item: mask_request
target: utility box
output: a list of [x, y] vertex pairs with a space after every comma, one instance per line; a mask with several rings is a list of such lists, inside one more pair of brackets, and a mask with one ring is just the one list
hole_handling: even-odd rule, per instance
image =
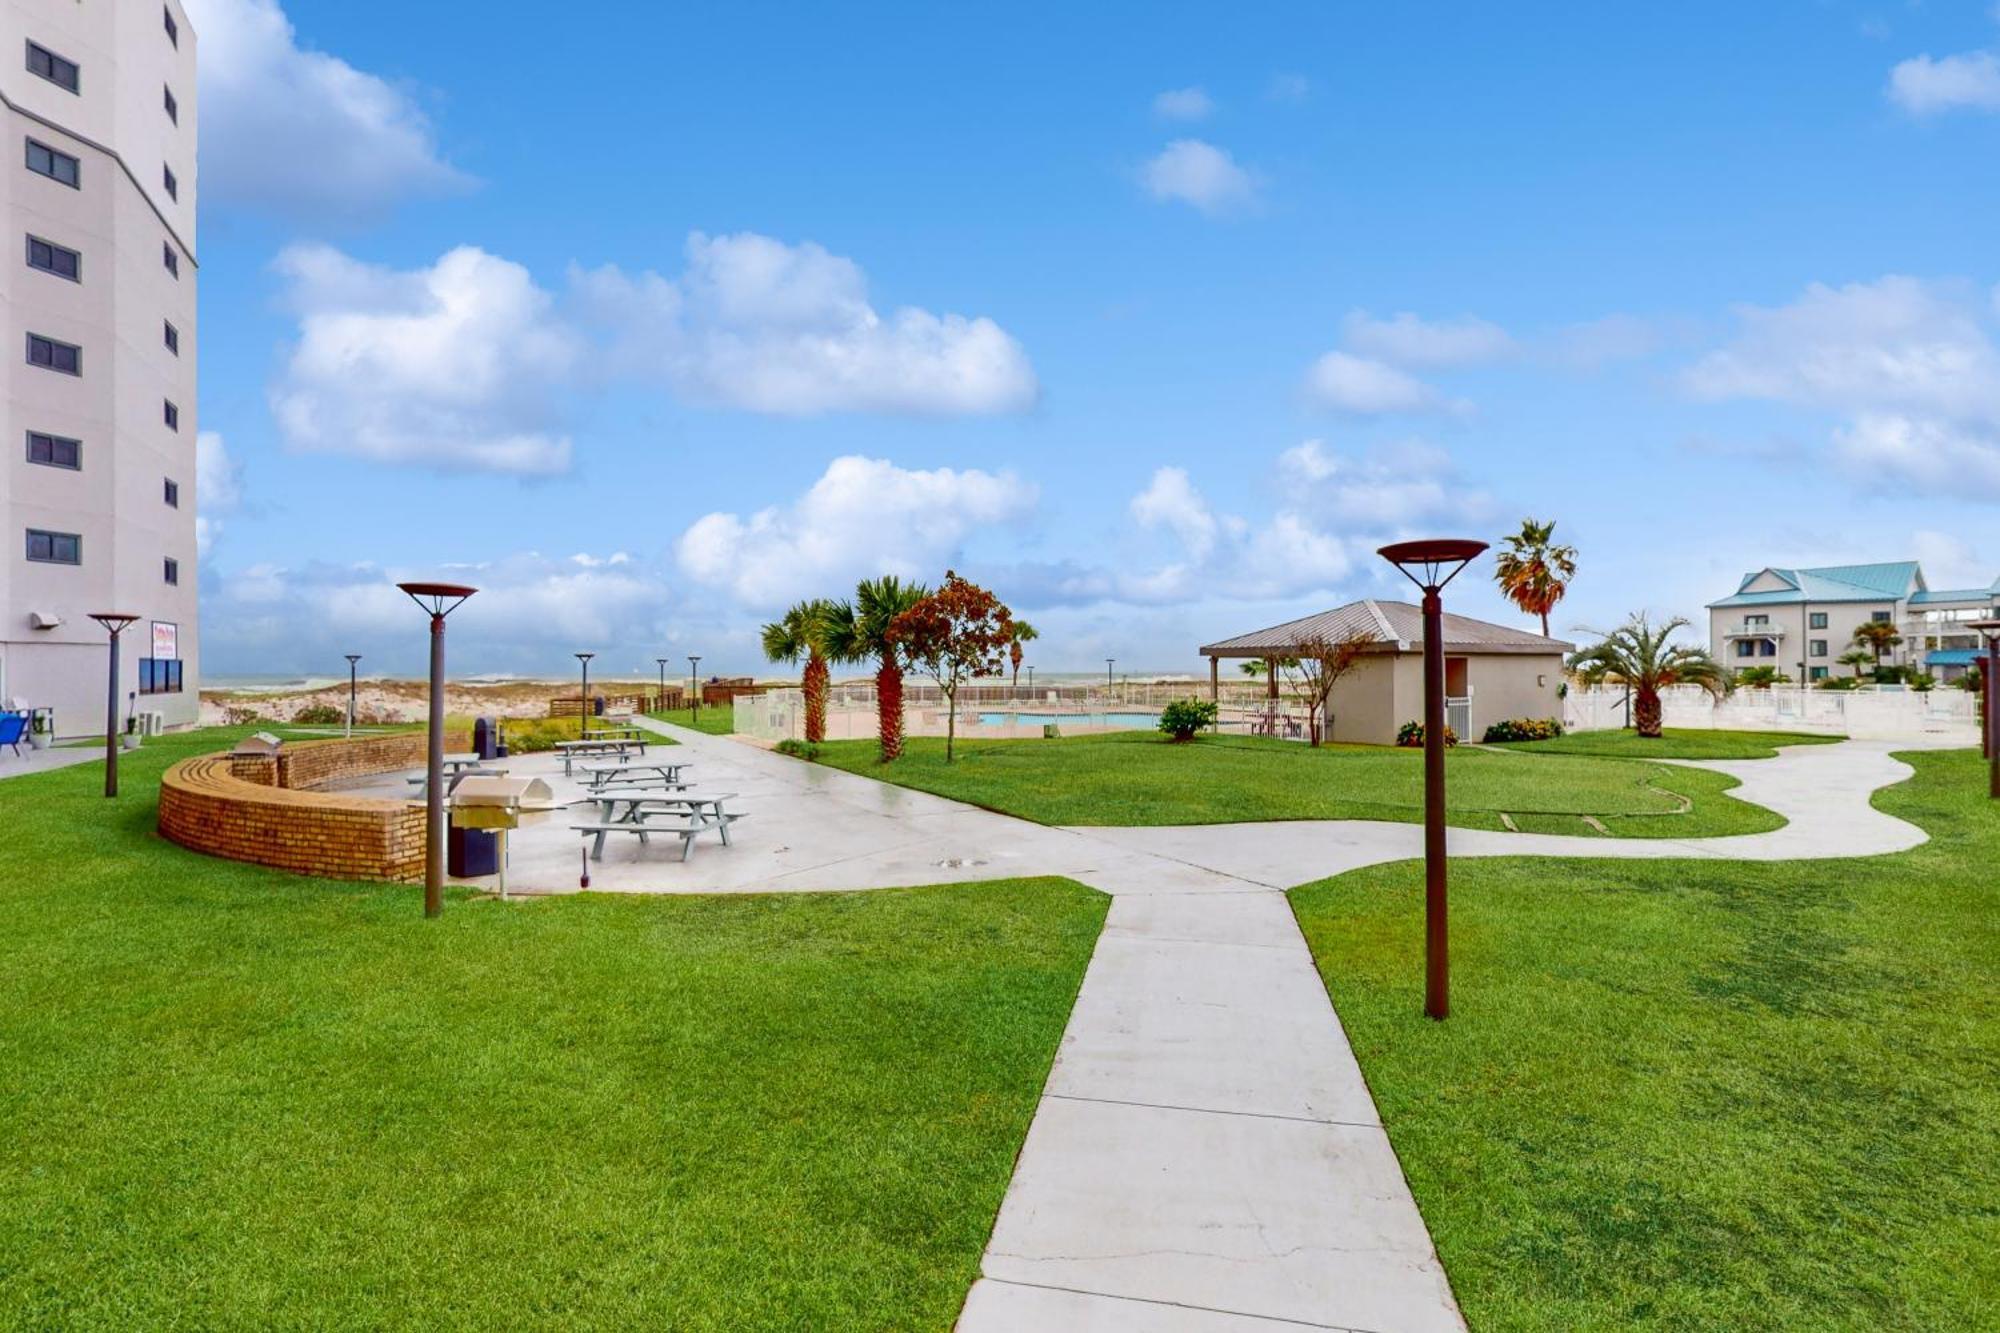
[[495, 874], [498, 866], [499, 840], [496, 833], [463, 826], [455, 819], [447, 831], [447, 873], [456, 878], [484, 877]]
[[475, 719], [472, 744], [473, 752], [483, 761], [503, 757], [498, 719], [490, 716], [482, 716]]

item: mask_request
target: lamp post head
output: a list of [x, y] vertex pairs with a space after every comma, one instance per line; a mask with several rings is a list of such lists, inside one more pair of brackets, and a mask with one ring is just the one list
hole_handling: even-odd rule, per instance
[[109, 612], [89, 613], [90, 618], [98, 623], [114, 637], [140, 618], [137, 614]]
[[345, 654], [344, 657], [352, 666], [362, 659], [362, 654]]
[[396, 585], [414, 600], [425, 613], [435, 618], [441, 618], [448, 615], [478, 590], [469, 586], [434, 582], [404, 582]]
[[1378, 554], [1395, 566], [1416, 585], [1427, 592], [1440, 590], [1472, 560], [1487, 549], [1487, 543], [1468, 539], [1425, 539], [1395, 543], [1379, 548]]
[[593, 652], [578, 651], [573, 654], [580, 662], [586, 662], [592, 659], [596, 654]]
[[2000, 636], [2000, 618], [1990, 618], [1966, 622], [1966, 627], [1990, 639]]

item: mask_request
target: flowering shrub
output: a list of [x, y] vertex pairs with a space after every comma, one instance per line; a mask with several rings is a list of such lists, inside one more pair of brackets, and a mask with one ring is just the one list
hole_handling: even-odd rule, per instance
[[[1422, 747], [1425, 742], [1425, 728], [1421, 722], [1411, 721], [1402, 725], [1397, 734], [1396, 744], [1401, 747]], [[1458, 745], [1458, 737], [1448, 725], [1444, 733], [1444, 744], [1448, 747]]]
[[1530, 718], [1507, 719], [1489, 726], [1483, 737], [1484, 743], [1504, 743], [1546, 740], [1560, 737], [1564, 730], [1561, 722], [1553, 718], [1536, 719]]

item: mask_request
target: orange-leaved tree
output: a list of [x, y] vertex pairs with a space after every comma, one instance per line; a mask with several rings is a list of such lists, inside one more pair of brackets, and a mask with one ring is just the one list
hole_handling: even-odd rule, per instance
[[912, 664], [920, 667], [936, 680], [947, 702], [947, 763], [953, 761], [955, 738], [955, 699], [958, 688], [969, 678], [1000, 674], [1014, 639], [1011, 611], [988, 590], [949, 571], [939, 589], [898, 616], [890, 627], [890, 640]]
[[1555, 520], [1543, 523], [1527, 517], [1519, 532], [1506, 537], [1496, 558], [1495, 577], [1501, 591], [1525, 613], [1539, 616], [1543, 637], [1549, 636], [1549, 614], [1564, 596], [1576, 569], [1576, 548], [1554, 543]]

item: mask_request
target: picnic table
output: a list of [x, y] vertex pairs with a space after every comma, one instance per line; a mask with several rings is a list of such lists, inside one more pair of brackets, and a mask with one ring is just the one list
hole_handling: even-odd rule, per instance
[[739, 812], [726, 811], [724, 802], [735, 799], [735, 793], [699, 794], [653, 790], [603, 792], [576, 803], [597, 805], [597, 817], [571, 825], [572, 829], [594, 839], [591, 860], [601, 860], [607, 836], [617, 834], [636, 836], [643, 847], [653, 833], [681, 838], [683, 862], [690, 858], [694, 838], [703, 831], [716, 831], [725, 846], [730, 845], [729, 825], [744, 816]]
[[565, 776], [573, 776], [573, 764], [576, 759], [595, 757], [613, 757], [621, 761], [627, 760], [634, 751], [643, 757], [648, 741], [642, 737], [629, 737], [556, 742], [555, 749], [562, 755]]
[[644, 763], [625, 761], [609, 764], [582, 766], [585, 784], [593, 791], [598, 791], [610, 785], [623, 782], [655, 782], [676, 788], [688, 785], [680, 776], [681, 771], [690, 766], [691, 761], [682, 760], [653, 763]]

